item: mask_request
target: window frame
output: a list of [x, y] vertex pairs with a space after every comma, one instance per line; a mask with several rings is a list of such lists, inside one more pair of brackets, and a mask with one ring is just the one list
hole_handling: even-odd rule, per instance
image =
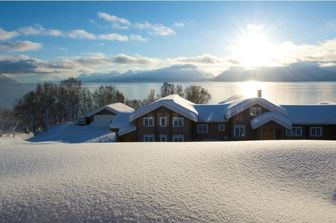
[[[182, 134], [174, 134], [172, 137], [172, 141], [175, 142], [184, 142], [184, 135]], [[175, 140], [177, 139], [182, 139], [180, 140]]]
[[[154, 134], [144, 134], [143, 137], [143, 142], [155, 142], [155, 138]], [[149, 139], [147, 138], [151, 138], [154, 140], [150, 141], [152, 140], [145, 140], [146, 138]]]
[[[292, 129], [286, 129], [286, 136], [297, 137], [302, 137], [303, 133], [303, 128], [299, 126], [296, 126], [292, 127]], [[300, 133], [299, 135], [297, 129], [300, 129]], [[293, 133], [293, 129], [296, 129], [295, 133], [294, 131]]]
[[[184, 127], [184, 117], [173, 117], [173, 127], [177, 128], [181, 128]], [[175, 125], [175, 120], [181, 120], [181, 125]]]
[[[159, 139], [160, 137], [160, 142], [167, 142], [168, 141], [168, 137], [167, 134], [160, 134]], [[165, 138], [165, 141], [162, 140], [162, 138]]]
[[[246, 126], [243, 124], [238, 124], [234, 125], [234, 137], [237, 138], [242, 138], [246, 137]], [[242, 133], [244, 134], [236, 135], [236, 129], [239, 129], [237, 128], [242, 129], [243, 129], [243, 132]]]
[[[313, 137], [322, 137], [323, 135], [323, 128], [318, 126], [314, 127], [310, 127], [310, 136]], [[318, 135], [314, 134], [313, 136], [313, 129], [319, 129], [319, 134]]]
[[[218, 124], [217, 128], [219, 132], [225, 132], [225, 124]], [[222, 126], [223, 126], [223, 129], [219, 128]]]
[[[208, 133], [208, 124], [204, 123], [200, 123], [202, 124], [197, 124], [197, 132], [201, 134], [205, 134]], [[200, 130], [200, 127], [205, 127], [204, 129], [202, 128]]]
[[[160, 127], [167, 127], [167, 116], [161, 116], [160, 115], [159, 120]], [[162, 125], [162, 120], [165, 120], [165, 125]]]
[[[143, 126], [146, 127], [154, 127], [154, 117], [150, 116], [145, 116], [147, 117], [143, 117]], [[149, 126], [149, 120], [153, 121], [152, 122], [151, 126], [150, 124]], [[146, 125], [146, 124], [146, 119], [148, 123], [148, 125]]]
[[[258, 106], [257, 106], [250, 107], [250, 111], [249, 109], [250, 112], [250, 116], [256, 116], [262, 113], [262, 108]], [[251, 111], [254, 110], [253, 112]]]

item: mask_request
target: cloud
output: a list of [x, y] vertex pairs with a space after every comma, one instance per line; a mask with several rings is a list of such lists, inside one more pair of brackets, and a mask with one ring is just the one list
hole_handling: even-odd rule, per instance
[[[176, 34], [174, 30], [173, 29], [162, 24], [155, 24], [145, 21], [147, 22], [139, 22], [133, 23], [129, 21], [129, 20], [125, 18], [121, 18], [117, 16], [113, 15], [103, 12], [98, 12], [98, 18], [100, 18], [108, 22], [112, 23], [112, 28], [119, 29], [130, 29], [130, 28], [142, 30], [148, 30], [149, 34], [154, 35], [167, 36]], [[182, 23], [176, 23], [177, 27], [181, 27], [185, 25]]]
[[122, 24], [125, 25], [131, 25], [131, 24], [128, 19], [118, 17], [114, 15], [111, 15], [107, 13], [102, 12], [98, 12], [98, 17], [104, 20], [109, 22]]
[[195, 63], [212, 64], [220, 63], [222, 62], [221, 59], [216, 56], [208, 54], [203, 54], [203, 55], [192, 57], [179, 57], [174, 59], [175, 62], [180, 63]]
[[111, 58], [111, 60], [113, 63], [122, 64], [153, 64], [157, 62], [159, 60], [157, 59], [147, 57], [137, 56], [129, 56], [124, 54], [120, 54], [120, 55], [115, 56]]
[[186, 25], [182, 22], [176, 22], [175, 21], [174, 26], [180, 28], [185, 26]]
[[57, 37], [58, 36], [64, 36], [64, 34], [61, 30], [55, 29], [47, 29], [42, 26], [38, 24], [37, 24], [33, 26], [28, 26], [19, 28], [17, 31], [19, 34], [28, 36], [31, 35], [38, 35], [53, 36]]
[[7, 42], [0, 44], [0, 49], [1, 49], [9, 51], [17, 51], [21, 52], [26, 51], [39, 50], [42, 46], [42, 44], [41, 43], [37, 43], [29, 41], [16, 41], [14, 42]]
[[91, 40], [96, 39], [96, 36], [93, 34], [81, 29], [75, 29], [77, 30], [73, 30], [68, 33], [68, 36], [73, 39], [89, 39]]
[[130, 38], [131, 40], [144, 42], [148, 40], [149, 39], [147, 39], [140, 35], [132, 34], [131, 33]]
[[128, 41], [129, 39], [127, 35], [123, 35], [115, 33], [112, 33], [108, 34], [102, 34], [98, 35], [98, 37], [97, 38], [101, 40], [117, 41]]
[[162, 24], [154, 24], [147, 22], [143, 22], [145, 23], [135, 23], [134, 26], [139, 29], [145, 29], [149, 30], [149, 33], [153, 35], [167, 36], [176, 34], [174, 30]]
[[12, 38], [18, 35], [19, 34], [15, 31], [7, 31], [1, 28], [0, 29], [0, 40], [7, 40]]

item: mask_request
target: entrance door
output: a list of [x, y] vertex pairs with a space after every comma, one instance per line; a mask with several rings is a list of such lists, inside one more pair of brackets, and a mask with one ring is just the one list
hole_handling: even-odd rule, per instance
[[271, 140], [275, 139], [275, 129], [273, 128], [261, 128], [261, 139], [264, 140]]

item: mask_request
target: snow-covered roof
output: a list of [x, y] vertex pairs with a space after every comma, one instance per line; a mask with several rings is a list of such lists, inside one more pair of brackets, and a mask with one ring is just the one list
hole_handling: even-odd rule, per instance
[[229, 102], [230, 104], [228, 107], [226, 114], [226, 118], [228, 119], [241, 112], [249, 108], [254, 105], [259, 105], [273, 112], [279, 112], [280, 114], [287, 115], [287, 113], [285, 109], [284, 109], [280, 106], [260, 97], [254, 97], [252, 98], [243, 98]]
[[292, 127], [292, 122], [288, 116], [280, 113], [274, 112], [266, 112], [259, 115], [252, 119], [250, 124], [251, 124], [252, 129], [255, 129], [269, 122], [269, 121], [273, 121], [288, 129], [291, 129]]
[[107, 105], [106, 105], [94, 110], [87, 114], [88, 117], [96, 114], [104, 110], [107, 110], [113, 113], [117, 114], [123, 112], [133, 112], [134, 110], [134, 109], [122, 103], [119, 102], [111, 104]]
[[194, 103], [191, 102], [183, 98], [178, 95], [170, 95], [155, 101], [148, 105], [146, 105], [136, 111], [131, 115], [130, 120], [132, 121], [140, 117], [157, 109], [161, 107], [165, 107], [191, 120], [196, 121], [198, 120], [198, 113], [194, 106]]
[[123, 113], [119, 113], [114, 117], [110, 126], [110, 129], [118, 129], [118, 135], [120, 136], [136, 130], [136, 128], [134, 124], [130, 121], [130, 117], [132, 113], [126, 112], [128, 113], [124, 112]]
[[194, 106], [198, 113], [198, 122], [226, 122], [225, 115], [229, 104], [210, 104], [212, 105], [206, 104], [196, 104]]
[[314, 105], [282, 105], [283, 108], [287, 111], [289, 116], [294, 124], [336, 124], [336, 104], [318, 104]]

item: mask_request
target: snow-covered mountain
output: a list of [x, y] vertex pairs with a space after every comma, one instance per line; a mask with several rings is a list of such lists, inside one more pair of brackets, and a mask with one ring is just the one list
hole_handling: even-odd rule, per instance
[[249, 80], [266, 81], [315, 81], [336, 81], [336, 67], [321, 67], [314, 63], [297, 63], [286, 66], [280, 67], [261, 67], [256, 69], [250, 70], [246, 70], [242, 68], [237, 68], [225, 71], [220, 74], [212, 79], [214, 81], [245, 81]]
[[117, 81], [124, 81], [129, 82], [138, 81], [157, 82], [172, 81], [170, 82], [183, 81], [200, 81], [207, 80], [213, 77], [213, 75], [206, 72], [194, 65], [186, 64], [184, 65], [174, 65], [167, 67], [153, 70], [139, 71], [128, 70], [128, 71], [122, 74], [117, 72], [113, 72], [106, 74], [93, 74], [89, 75], [85, 74], [80, 75], [78, 78], [83, 81], [94, 82]]

